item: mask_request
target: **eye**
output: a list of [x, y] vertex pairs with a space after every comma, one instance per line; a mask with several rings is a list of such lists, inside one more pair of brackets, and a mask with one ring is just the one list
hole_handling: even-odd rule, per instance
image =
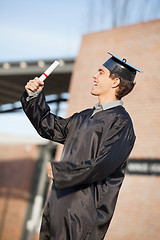
[[98, 70], [99, 74], [100, 75], [101, 75], [105, 72], [101, 69]]

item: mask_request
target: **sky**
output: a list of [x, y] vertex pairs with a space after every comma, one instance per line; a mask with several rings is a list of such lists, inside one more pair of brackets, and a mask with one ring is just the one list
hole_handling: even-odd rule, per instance
[[76, 57], [78, 53], [83, 34], [90, 32], [105, 30], [110, 29], [114, 25], [118, 26], [123, 25], [133, 24], [141, 21], [145, 21], [160, 18], [160, 0], [82, 0], [78, 1], [74, 0], [26, 0], [0, 0], [0, 7], [1, 12], [0, 17], [0, 62], [9, 61], [34, 60], [45, 59], [53, 59], [59, 57]]
[[85, 21], [87, 13], [87, 1], [85, 0], [78, 1], [68, 0], [61, 0], [57, 1], [53, 0], [28, 0], [26, 1], [22, 0], [0, 0], [0, 7], [1, 11], [0, 18], [0, 32], [2, 33], [0, 41], [0, 61], [6, 61], [38, 59], [47, 59], [54, 58], [58, 56], [66, 56], [70, 55], [71, 57], [76, 55], [80, 42], [80, 37], [83, 32], [85, 32]]
[[[160, 0], [82, 0], [78, 1], [74, 0], [26, 0], [0, 0], [0, 8], [1, 12], [0, 17], [0, 62], [9, 62], [31, 60], [49, 60], [57, 58], [76, 58], [80, 47], [81, 40], [83, 35], [92, 32], [107, 30], [113, 27], [118, 27], [122, 25], [127, 25], [134, 24], [139, 22], [160, 19]], [[0, 134], [35, 135], [37, 136], [37, 134], [23, 113], [11, 113], [9, 114], [0, 114]]]

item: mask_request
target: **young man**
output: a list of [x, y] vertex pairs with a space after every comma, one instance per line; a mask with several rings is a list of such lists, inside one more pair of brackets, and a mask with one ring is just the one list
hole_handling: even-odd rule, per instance
[[93, 76], [94, 84], [91, 93], [96, 96], [98, 96], [99, 102], [93, 109], [87, 109], [66, 119], [63, 119], [50, 113], [50, 109], [46, 103], [43, 91], [44, 83], [39, 81], [38, 78], [29, 81], [25, 87], [26, 90], [22, 98], [22, 103], [24, 111], [37, 131], [42, 137], [64, 144], [63, 151], [60, 162], [53, 162], [48, 164], [48, 176], [53, 179], [53, 183], [49, 198], [45, 207], [42, 222], [40, 236], [40, 240], [99, 240], [103, 239], [110, 223], [115, 207], [118, 195], [124, 176], [127, 160], [135, 141], [135, 136], [131, 120], [129, 115], [123, 107], [121, 98], [129, 93], [133, 88], [136, 71], [141, 71], [126, 63], [125, 59], [122, 60], [113, 55], [99, 68], [97, 73]]

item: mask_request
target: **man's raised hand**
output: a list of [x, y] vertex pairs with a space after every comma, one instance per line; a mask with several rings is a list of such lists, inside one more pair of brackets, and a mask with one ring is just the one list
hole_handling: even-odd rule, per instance
[[44, 86], [44, 82], [39, 80], [38, 76], [37, 78], [36, 76], [33, 80], [29, 80], [26, 85], [25, 88], [28, 94], [32, 92], [42, 91], [40, 90], [42, 90]]

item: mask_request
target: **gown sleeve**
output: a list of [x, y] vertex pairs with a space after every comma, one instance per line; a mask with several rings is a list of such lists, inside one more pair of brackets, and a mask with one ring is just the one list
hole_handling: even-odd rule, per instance
[[72, 117], [68, 118], [65, 119], [57, 116], [51, 113], [50, 114], [50, 109], [48, 105], [46, 103], [44, 94], [42, 89], [42, 93], [41, 91], [38, 96], [28, 101], [26, 100], [28, 95], [26, 91], [24, 93], [21, 99], [22, 106], [24, 111], [34, 127], [40, 136], [47, 139], [64, 144], [66, 137], [68, 133], [70, 122], [74, 115]]
[[71, 187], [79, 186], [83, 186], [104, 180], [105, 179], [116, 171], [127, 159], [134, 145], [135, 137], [132, 127], [131, 123], [125, 122], [110, 129], [106, 135], [105, 140], [102, 147], [99, 155], [97, 158], [93, 159], [84, 160], [81, 164], [77, 165], [68, 161], [69, 162], [51, 162], [54, 179], [55, 188], [60, 189]]

